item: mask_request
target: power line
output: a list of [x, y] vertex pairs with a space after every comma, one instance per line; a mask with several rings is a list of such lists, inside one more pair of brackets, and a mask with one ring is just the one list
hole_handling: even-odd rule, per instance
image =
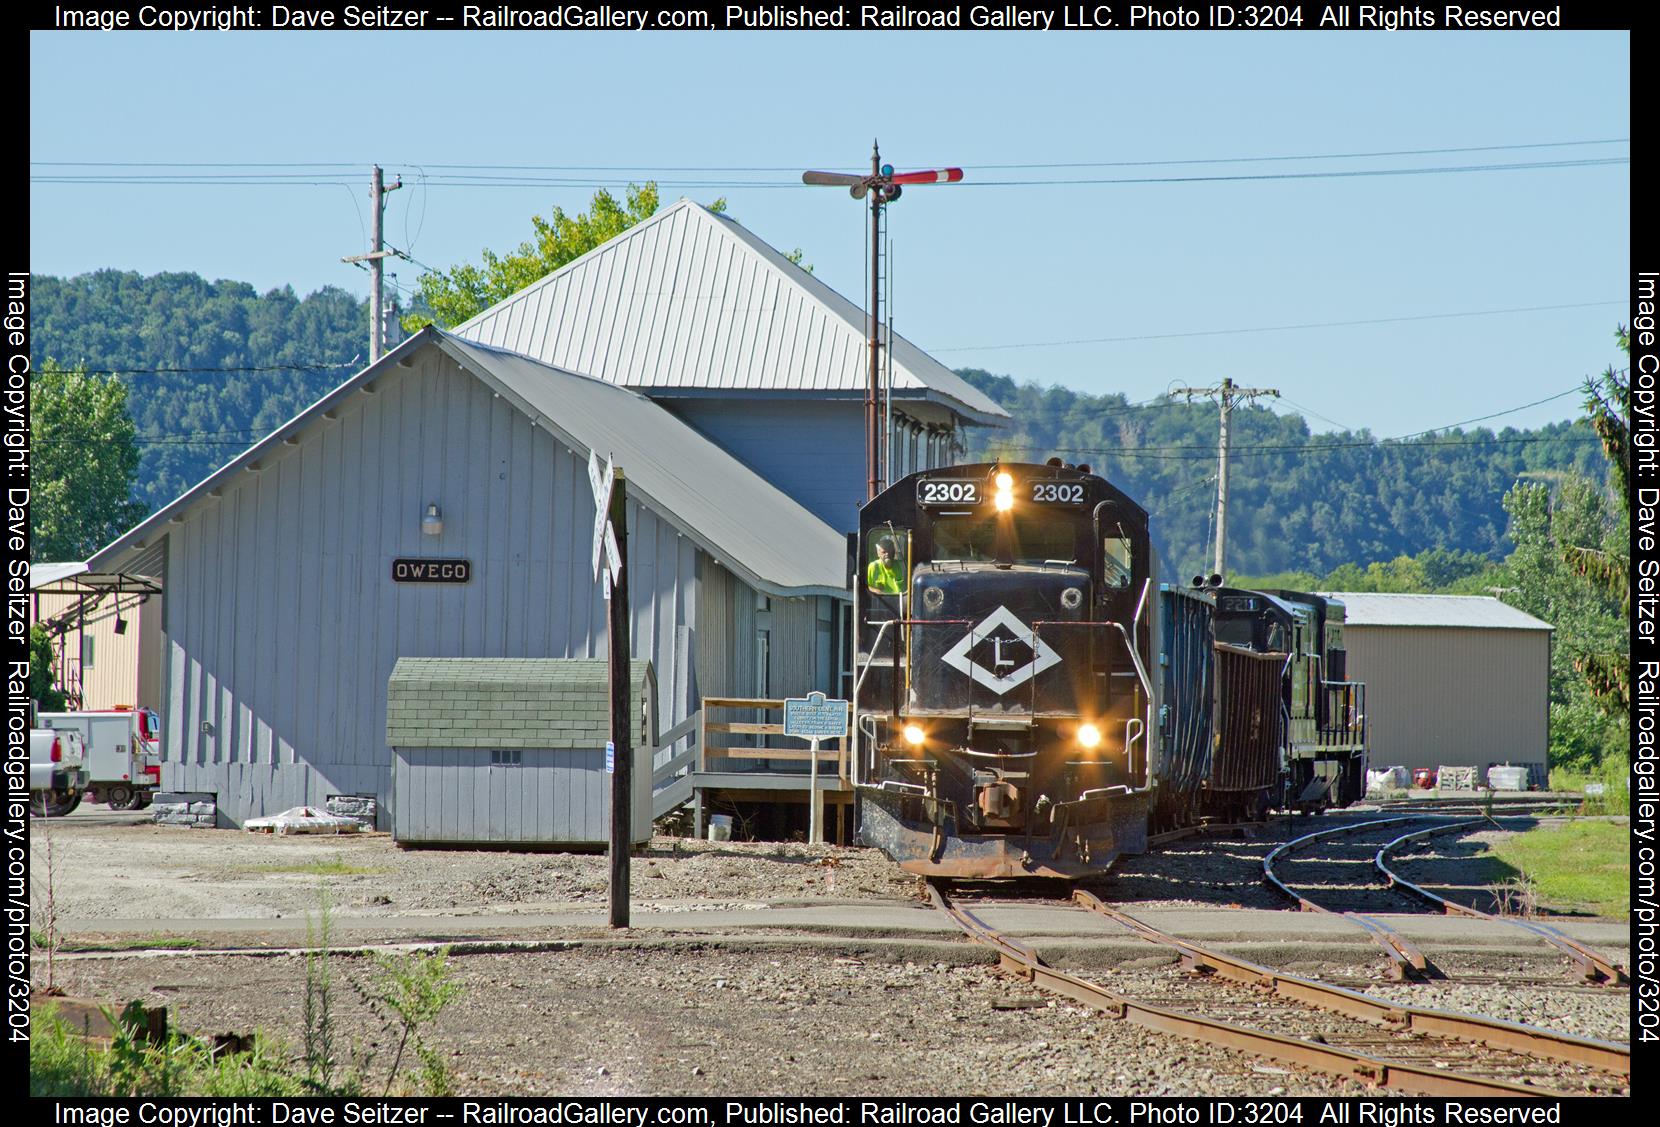
[[1334, 321], [1136, 335], [970, 346], [958, 346], [927, 349], [932, 353], [1008, 350], [1017, 348], [1051, 347], [1085, 344], [1133, 342], [1339, 327], [1347, 327], [1571, 309], [1625, 304], [1624, 299], [1507, 308]]
[[[1546, 442], [1576, 444], [1602, 441], [1596, 435], [1539, 435], [1510, 438], [1468, 438], [1441, 440], [1419, 440], [1404, 442], [1389, 439], [1318, 444], [1234, 447], [1229, 457], [1260, 457], [1288, 453], [1324, 453], [1353, 449], [1381, 452], [1410, 452], [1444, 446], [1488, 446], [1506, 444], [1528, 445]], [[1013, 451], [1081, 454], [1104, 458], [1124, 458], [1145, 460], [1214, 462], [1216, 454], [1213, 447], [1168, 446], [1133, 448], [1065, 447], [999, 444], [996, 449]], [[1205, 453], [1168, 453], [1177, 450], [1203, 450]]]
[[[1123, 161], [1092, 161], [974, 164], [977, 168], [1005, 170], [1106, 167], [1142, 167], [1321, 160], [1362, 159], [1591, 146], [1630, 143], [1630, 137], [1433, 148], [1256, 156]], [[397, 162], [427, 169], [586, 172], [660, 172], [793, 173], [805, 164], [815, 167], [838, 168], [834, 162], [805, 161], [785, 166], [668, 166], [649, 164], [619, 165], [551, 165]], [[38, 161], [30, 161], [32, 167], [307, 169], [360, 167], [350, 162], [195, 162], [173, 161]], [[842, 171], [862, 171], [845, 167]]]
[[1451, 430], [1464, 426], [1500, 417], [1562, 398], [1580, 391], [1581, 387], [1577, 385], [1575, 387], [1539, 400], [1491, 414], [1402, 436], [1394, 441], [1405, 441], [1429, 434]]
[[314, 371], [351, 368], [359, 362], [355, 359], [343, 362], [306, 364], [288, 364], [253, 366], [224, 366], [103, 369], [61, 369], [68, 374], [107, 375], [143, 375], [251, 372]]
[[[1155, 184], [1257, 182], [1463, 174], [1594, 167], [1629, 164], [1629, 156], [1570, 160], [1349, 170], [1323, 170], [1289, 173], [1248, 173], [1196, 176], [966, 180], [961, 185], [968, 188], [1097, 186]], [[255, 174], [124, 174], [32, 174], [29, 182], [43, 184], [119, 186], [205, 186], [238, 187], [326, 186], [350, 182], [342, 178], [321, 178], [314, 174], [261, 173]], [[470, 172], [464, 175], [431, 175], [426, 182], [429, 187], [545, 188], [549, 187], [618, 188], [627, 186], [614, 179], [512, 175], [501, 176]], [[802, 189], [800, 181], [658, 179], [659, 183], [674, 187], [700, 189]]]

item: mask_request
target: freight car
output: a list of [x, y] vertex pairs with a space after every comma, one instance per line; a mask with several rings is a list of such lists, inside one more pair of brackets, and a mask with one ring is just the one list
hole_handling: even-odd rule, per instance
[[1359, 712], [1340, 714], [1325, 680], [1334, 663], [1321, 645], [1339, 618], [1328, 603], [1206, 585], [1163, 584], [1144, 509], [1088, 467], [986, 463], [923, 471], [898, 481], [865, 505], [849, 548], [850, 580], [855, 591], [854, 770], [862, 838], [914, 872], [951, 878], [1082, 877], [1146, 847], [1148, 833], [1210, 819], [1259, 818], [1294, 781], [1309, 804], [1344, 802], [1354, 745], [1330, 738]]

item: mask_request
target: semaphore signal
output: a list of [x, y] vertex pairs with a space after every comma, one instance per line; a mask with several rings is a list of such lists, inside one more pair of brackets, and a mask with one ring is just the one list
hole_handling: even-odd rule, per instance
[[871, 210], [870, 291], [868, 316], [869, 334], [869, 365], [866, 392], [867, 500], [875, 497], [886, 486], [883, 453], [885, 449], [879, 408], [881, 299], [880, 278], [882, 211], [885, 204], [900, 198], [903, 186], [960, 182], [964, 175], [960, 167], [897, 173], [891, 164], [882, 164], [877, 144], [873, 143], [871, 171], [868, 175], [818, 171], [803, 172], [802, 180], [807, 185], [847, 186], [854, 200], [869, 197]]

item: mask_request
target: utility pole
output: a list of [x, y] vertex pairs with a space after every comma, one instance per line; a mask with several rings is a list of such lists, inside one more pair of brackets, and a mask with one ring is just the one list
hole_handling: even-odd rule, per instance
[[877, 144], [873, 141], [870, 174], [864, 175], [814, 171], [803, 172], [803, 182], [812, 185], [847, 186], [854, 200], [869, 196], [871, 209], [870, 286], [868, 321], [868, 376], [865, 394], [867, 460], [867, 500], [874, 498], [886, 485], [886, 462], [882, 415], [881, 360], [881, 290], [880, 286], [884, 205], [901, 197], [903, 185], [960, 182], [964, 176], [960, 167], [895, 174], [893, 167], [882, 163]]
[[383, 271], [386, 253], [384, 249], [383, 228], [385, 197], [389, 192], [401, 188], [401, 177], [389, 187], [385, 186], [381, 166], [372, 166], [371, 198], [373, 219], [370, 266], [371, 276], [371, 326], [370, 363], [378, 361], [385, 352]]
[[1182, 394], [1190, 403], [1196, 395], [1216, 399], [1220, 406], [1219, 459], [1214, 574], [1226, 576], [1224, 568], [1228, 479], [1229, 432], [1230, 416], [1234, 403], [1240, 400], [1250, 401], [1260, 397], [1280, 397], [1278, 389], [1240, 388], [1229, 378], [1224, 378], [1220, 385], [1208, 388], [1185, 387], [1172, 389], [1168, 394], [1173, 397]]
[[377, 362], [385, 352], [383, 267], [385, 258], [394, 253], [384, 248], [383, 227], [385, 195], [402, 187], [401, 177], [388, 186], [384, 184], [383, 170], [377, 165], [372, 167], [370, 192], [372, 220], [371, 248], [368, 254], [343, 257], [342, 262], [356, 264], [367, 262], [371, 277], [371, 290], [369, 303], [370, 364]]

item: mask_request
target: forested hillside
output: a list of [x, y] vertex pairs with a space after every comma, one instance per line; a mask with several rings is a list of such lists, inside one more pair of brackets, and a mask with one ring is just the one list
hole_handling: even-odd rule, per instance
[[[1236, 408], [1232, 415], [1228, 536], [1229, 572], [1260, 574], [1298, 570], [1322, 575], [1343, 564], [1365, 564], [1436, 549], [1501, 558], [1508, 550], [1503, 494], [1520, 478], [1550, 479], [1570, 470], [1602, 482], [1608, 473], [1602, 449], [1586, 421], [1556, 424], [1536, 430], [1452, 430], [1409, 441], [1377, 440], [1367, 431], [1313, 434], [1302, 416], [1258, 407]], [[1132, 405], [1123, 395], [1090, 395], [1059, 387], [1042, 387], [973, 368], [957, 373], [1001, 403], [1014, 416], [1010, 427], [970, 431], [970, 458], [999, 454], [1039, 461], [1051, 456], [1089, 464], [1147, 507], [1166, 557], [1185, 574], [1211, 570], [1219, 412], [1213, 403], [1168, 401]], [[1495, 412], [1514, 404], [1495, 400]]]
[[[301, 299], [288, 287], [260, 295], [250, 285], [180, 273], [155, 275], [102, 271], [73, 278], [36, 277], [33, 328], [34, 361], [120, 372], [138, 431], [141, 459], [135, 499], [152, 512], [353, 373], [365, 360], [367, 305], [340, 289], [325, 289]], [[1365, 564], [1436, 549], [1501, 558], [1508, 550], [1502, 496], [1519, 477], [1549, 478], [1571, 469], [1601, 482], [1607, 473], [1599, 443], [1583, 421], [1530, 431], [1475, 429], [1405, 442], [1375, 441], [1366, 431], [1312, 435], [1303, 418], [1257, 407], [1234, 413], [1229, 571], [1260, 574], [1296, 570], [1322, 575], [1343, 564]], [[991, 452], [1039, 461], [1051, 455], [1090, 463], [1147, 505], [1168, 558], [1183, 571], [1208, 570], [1213, 508], [1217, 414], [1211, 404], [1131, 404], [1121, 395], [1091, 395], [971, 369], [959, 373], [1011, 410], [1009, 428], [971, 431], [971, 458]]]
[[91, 372], [117, 372], [129, 388], [128, 405], [137, 427], [141, 456], [135, 498], [149, 511], [159, 508], [340, 382], [363, 363], [367, 339], [367, 304], [342, 290], [327, 288], [300, 300], [289, 287], [259, 294], [248, 283], [206, 280], [192, 273], [139, 274], [109, 270], [70, 278], [35, 277], [31, 356], [37, 372], [49, 358], [68, 368], [82, 363]]

